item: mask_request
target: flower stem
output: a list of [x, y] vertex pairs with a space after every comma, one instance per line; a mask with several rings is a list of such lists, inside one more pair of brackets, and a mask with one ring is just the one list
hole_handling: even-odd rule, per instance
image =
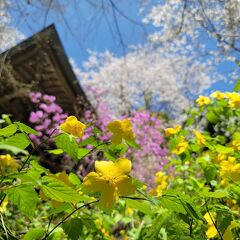
[[99, 202], [99, 200], [95, 200], [95, 201], [90, 202], [83, 205], [79, 207], [74, 210], [69, 214], [65, 217], [57, 224], [44, 236], [45, 237], [41, 239], [43, 240], [46, 240], [49, 235], [58, 227], [63, 223], [71, 216], [76, 212], [81, 209], [85, 207], [90, 206], [91, 204]]

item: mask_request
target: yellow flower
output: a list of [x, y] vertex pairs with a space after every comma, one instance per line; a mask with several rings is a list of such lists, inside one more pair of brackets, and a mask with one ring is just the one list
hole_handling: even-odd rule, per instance
[[133, 214], [133, 209], [129, 207], [126, 207], [125, 211], [125, 215], [131, 217]]
[[240, 163], [237, 163], [235, 158], [233, 157], [228, 157], [228, 160], [222, 161], [220, 164], [220, 175], [222, 178], [226, 178], [230, 177], [233, 181], [237, 181], [240, 180]]
[[225, 154], [220, 153], [213, 159], [213, 163], [218, 164], [222, 162], [222, 161], [227, 159], [228, 156]]
[[216, 99], [220, 100], [225, 98], [225, 94], [219, 91], [216, 91], [212, 93], [211, 96], [212, 98], [216, 98]]
[[206, 105], [211, 103], [210, 98], [200, 95], [196, 101], [196, 103], [200, 106]]
[[7, 210], [8, 200], [6, 196], [5, 198], [2, 202], [0, 206], [0, 213], [2, 213], [6, 211]]
[[206, 143], [206, 139], [205, 138], [201, 133], [194, 129], [193, 131], [195, 136], [197, 140], [197, 144], [200, 145], [205, 145]]
[[93, 192], [98, 192], [101, 194], [100, 199], [100, 205], [111, 209], [114, 205], [120, 195], [126, 196], [135, 193], [135, 187], [132, 183], [132, 178], [128, 175], [131, 170], [131, 163], [128, 159], [120, 158], [114, 162], [110, 161], [95, 161], [95, 168], [96, 172], [92, 172], [87, 175], [83, 180], [83, 185], [89, 190]]
[[1, 172], [3, 175], [9, 171], [15, 171], [17, 170], [19, 165], [18, 164], [14, 158], [12, 158], [12, 156], [8, 154], [4, 155], [0, 155], [0, 168]]
[[156, 188], [152, 189], [150, 192], [150, 194], [160, 197], [158, 196], [161, 196], [163, 192], [167, 187], [168, 185], [168, 181], [169, 177], [164, 173], [160, 171], [159, 171], [154, 175], [156, 176], [155, 180], [156, 186], [157, 184]]
[[[208, 224], [208, 229], [206, 233], [206, 234], [209, 239], [212, 238], [213, 238], [218, 235], [218, 233], [216, 227], [214, 226], [215, 220], [216, 214], [212, 212], [207, 212], [204, 216], [204, 217]], [[237, 226], [237, 225], [233, 220], [229, 226], [228, 226], [223, 235], [223, 240], [233, 240], [233, 235], [232, 237], [231, 229]]]
[[64, 123], [60, 125], [60, 127], [63, 131], [73, 135], [75, 137], [81, 138], [84, 134], [84, 131], [86, 127], [86, 125], [79, 121], [77, 119], [75, 116], [69, 116], [65, 121]]
[[208, 238], [212, 238], [216, 236], [218, 234], [217, 230], [214, 225], [215, 219], [215, 215], [217, 214], [210, 212], [209, 213], [207, 212], [204, 216], [204, 217], [208, 224], [208, 231], [207, 229], [206, 234]]
[[230, 145], [230, 148], [231, 146], [234, 150], [239, 151], [240, 151], [240, 140], [235, 140], [231, 141], [229, 145]]
[[239, 94], [236, 92], [228, 93], [230, 92], [226, 93], [226, 95], [229, 99], [229, 106], [232, 108], [239, 108], [240, 106], [240, 94]]
[[182, 126], [178, 125], [173, 128], [166, 128], [165, 131], [166, 136], [174, 135], [178, 133], [181, 129], [181, 127]]
[[179, 155], [185, 151], [188, 147], [188, 143], [186, 142], [184, 138], [180, 138], [182, 139], [180, 141], [172, 151], [172, 153]]
[[122, 143], [122, 139], [124, 139], [128, 141], [132, 141], [136, 138], [134, 138], [134, 134], [132, 130], [131, 120], [128, 118], [129, 119], [120, 120], [116, 120], [109, 123], [106, 127], [109, 131], [113, 133], [112, 139], [112, 143], [114, 144], [118, 144]]

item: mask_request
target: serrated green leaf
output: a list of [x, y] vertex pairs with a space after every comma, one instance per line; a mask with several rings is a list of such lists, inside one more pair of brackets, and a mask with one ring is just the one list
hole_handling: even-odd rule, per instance
[[214, 124], [218, 122], [219, 120], [218, 114], [217, 116], [213, 111], [209, 111], [206, 115], [206, 117], [209, 122]]
[[3, 142], [1, 143], [8, 145], [22, 149], [24, 149], [29, 146], [30, 142], [28, 138], [25, 133], [18, 133], [10, 137]]
[[219, 229], [223, 234], [227, 228], [231, 223], [232, 219], [233, 221], [231, 213], [227, 210], [220, 209], [222, 210], [217, 210], [217, 217], [216, 219], [217, 225]]
[[6, 127], [0, 129], [0, 136], [8, 137], [14, 134], [17, 130], [17, 126], [14, 124], [10, 124], [12, 125], [9, 125]]
[[229, 194], [227, 190], [218, 190], [214, 192], [210, 192], [206, 191], [201, 192], [201, 196], [211, 198], [223, 198], [229, 196]]
[[75, 174], [71, 172], [69, 175], [69, 180], [72, 184], [76, 185], [80, 185], [81, 183], [81, 182], [78, 176]]
[[126, 142], [129, 146], [134, 148], [137, 149], [141, 149], [141, 146], [134, 141], [126, 141]]
[[225, 154], [233, 152], [233, 149], [230, 147], [228, 147], [220, 145], [216, 145], [215, 148], [216, 152]]
[[23, 212], [29, 216], [33, 215], [34, 212], [36, 208], [36, 206], [38, 202], [38, 196], [35, 190], [33, 185], [27, 184], [20, 184], [22, 185], [12, 187], [12, 188], [6, 190], [6, 194], [7, 194], [9, 200], [18, 207], [19, 210]]
[[160, 198], [161, 205], [165, 208], [173, 211], [179, 213], [185, 214], [187, 213], [185, 208], [183, 206], [181, 202], [177, 197], [173, 196], [162, 196], [161, 200]]
[[167, 221], [168, 222], [171, 217], [171, 213], [169, 211], [163, 210], [162, 213], [155, 218], [150, 229], [147, 232], [145, 239], [153, 240], [158, 239], [159, 234], [160, 230], [164, 225]]
[[90, 137], [84, 140], [79, 143], [79, 147], [83, 147], [89, 145], [95, 146], [97, 143], [97, 142], [94, 136], [90, 136]]
[[82, 219], [76, 218], [72, 218], [74, 219], [71, 219], [63, 224], [62, 227], [65, 233], [68, 237], [69, 239], [74, 240], [78, 240], [82, 233], [82, 230], [83, 224], [81, 220]]
[[62, 203], [61, 206], [52, 209], [48, 212], [49, 216], [52, 215], [67, 211], [67, 210], [71, 209], [69, 210], [74, 210], [71, 204], [69, 203]]
[[183, 201], [182, 203], [185, 209], [189, 216], [192, 216], [190, 217], [194, 218], [198, 220], [201, 219], [198, 213], [195, 209], [195, 207], [191, 204], [187, 202]]
[[126, 199], [126, 201], [125, 199], [127, 205], [132, 208], [136, 209], [146, 214], [150, 214], [151, 210], [149, 202], [141, 200]]
[[210, 181], [215, 180], [216, 176], [217, 176], [218, 172], [215, 166], [213, 165], [207, 165], [204, 169], [204, 174], [207, 181], [208, 182], [212, 182]]
[[78, 157], [78, 146], [76, 141], [75, 138], [74, 138], [69, 135], [65, 133], [64, 133], [55, 137], [55, 141], [56, 145], [59, 149], [61, 149], [69, 155], [73, 160], [77, 161]]
[[23, 123], [19, 122], [14, 122], [18, 127], [19, 131], [23, 132], [27, 134], [31, 134], [36, 135], [38, 134], [38, 132], [32, 128], [28, 126]]
[[9, 151], [16, 155], [20, 153], [22, 153], [26, 155], [28, 154], [28, 152], [24, 150], [17, 147], [11, 146], [13, 145], [4, 144], [0, 143], [0, 149]]
[[75, 190], [67, 185], [63, 182], [53, 177], [45, 176], [41, 179], [44, 181], [47, 181], [42, 184], [41, 189], [45, 195], [47, 197], [54, 200], [61, 202], [68, 202], [75, 203], [82, 200], [81, 196]]
[[81, 159], [86, 156], [91, 152], [91, 150], [84, 148], [78, 148], [78, 159]]
[[45, 233], [44, 229], [42, 228], [33, 228], [35, 229], [30, 229], [24, 237], [23, 240], [40, 240], [44, 237]]

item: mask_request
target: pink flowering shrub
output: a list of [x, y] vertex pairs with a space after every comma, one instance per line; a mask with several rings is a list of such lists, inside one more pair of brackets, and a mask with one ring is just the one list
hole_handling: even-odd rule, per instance
[[32, 125], [37, 132], [38, 130], [38, 134], [37, 136], [33, 135], [30, 136], [31, 140], [37, 145], [38, 144], [42, 141], [49, 137], [53, 132], [60, 124], [64, 122], [64, 121], [68, 115], [69, 114], [63, 113], [63, 112], [62, 108], [54, 101], [56, 101], [56, 97], [40, 93], [41, 92], [31, 92], [29, 95], [30, 99], [34, 106], [35, 110], [31, 112], [29, 117], [29, 121]]
[[127, 157], [133, 159], [133, 168], [135, 177], [151, 186], [155, 177], [155, 173], [163, 169], [163, 168], [167, 163], [167, 155], [168, 151], [165, 145], [163, 137], [161, 133], [163, 129], [163, 125], [156, 115], [151, 113], [148, 111], [140, 111], [134, 113], [131, 118], [133, 129], [135, 135], [136, 141], [141, 147], [140, 149], [134, 149], [130, 148], [127, 153]]

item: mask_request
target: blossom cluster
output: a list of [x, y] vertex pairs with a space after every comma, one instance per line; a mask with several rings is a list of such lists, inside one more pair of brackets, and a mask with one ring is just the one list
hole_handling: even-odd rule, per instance
[[32, 141], [36, 144], [38, 144], [42, 141], [48, 138], [59, 125], [64, 122], [68, 114], [63, 112], [63, 110], [56, 102], [56, 97], [54, 96], [43, 94], [39, 92], [31, 92], [29, 95], [30, 99], [33, 104], [35, 111], [30, 112], [29, 121], [32, 125], [37, 132], [38, 130], [38, 135], [32, 135], [30, 136]]

